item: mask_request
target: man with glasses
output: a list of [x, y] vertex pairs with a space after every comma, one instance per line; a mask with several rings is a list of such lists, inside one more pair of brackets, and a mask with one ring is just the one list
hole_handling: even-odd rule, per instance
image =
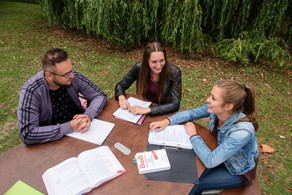
[[[43, 70], [38, 73], [25, 82], [20, 91], [20, 99], [17, 113], [20, 136], [24, 144], [28, 145], [33, 144], [42, 143], [59, 139], [65, 135], [74, 131], [85, 132], [90, 128], [91, 120], [101, 114], [102, 110], [106, 103], [106, 94], [99, 88], [91, 82], [88, 78], [76, 71], [67, 54], [63, 49], [54, 48], [47, 51], [42, 58]], [[84, 110], [81, 105], [79, 98], [79, 94], [82, 94], [87, 101], [90, 102], [89, 106]]]

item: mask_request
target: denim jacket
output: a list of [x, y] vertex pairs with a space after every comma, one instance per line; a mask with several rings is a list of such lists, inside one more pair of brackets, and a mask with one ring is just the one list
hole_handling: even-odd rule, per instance
[[[193, 150], [203, 163], [206, 168], [212, 168], [224, 163], [226, 167], [230, 174], [235, 175], [241, 175], [247, 172], [252, 169], [255, 165], [254, 159], [257, 158], [259, 153], [258, 150], [255, 132], [254, 127], [251, 122], [243, 122], [245, 121], [236, 122], [245, 116], [243, 113], [234, 113], [218, 130], [218, 146], [213, 152], [208, 148], [200, 136], [194, 136], [190, 139], [193, 146]], [[205, 117], [210, 117], [209, 131], [212, 132], [214, 128], [217, 115], [208, 113], [207, 109], [209, 105], [206, 105], [201, 107], [181, 112], [169, 117], [170, 125], [186, 122], [199, 119]]]

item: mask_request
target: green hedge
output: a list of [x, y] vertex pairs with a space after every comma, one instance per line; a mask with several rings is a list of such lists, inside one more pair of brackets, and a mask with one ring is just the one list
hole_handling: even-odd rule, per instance
[[7, 1], [16, 2], [20, 2], [29, 3], [38, 4], [39, 2], [39, 0], [5, 0]]
[[72, 28], [83, 29], [88, 33], [100, 36], [116, 44], [123, 45], [129, 45], [151, 40], [157, 40], [170, 44], [184, 52], [202, 52], [206, 50], [212, 50], [217, 55], [232, 61], [239, 61], [245, 63], [252, 61], [256, 62], [261, 58], [274, 62], [282, 66], [290, 59], [288, 45], [292, 43], [292, 1], [286, 0], [255, 0], [251, 1], [247, 0], [164, 0], [162, 1], [156, 0], [46, 0], [40, 0], [41, 8], [48, 17], [49, 21], [57, 24], [61, 24]]

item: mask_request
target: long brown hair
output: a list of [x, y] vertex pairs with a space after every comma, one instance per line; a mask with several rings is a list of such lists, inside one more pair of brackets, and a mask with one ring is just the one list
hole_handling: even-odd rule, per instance
[[167, 76], [167, 69], [168, 63], [167, 58], [166, 51], [162, 44], [156, 41], [149, 43], [148, 44], [145, 49], [143, 54], [142, 63], [140, 69], [139, 75], [138, 90], [138, 95], [144, 98], [145, 98], [149, 88], [149, 82], [151, 78], [151, 70], [148, 62], [150, 58], [151, 53], [154, 52], [163, 52], [165, 60], [165, 64], [160, 74], [159, 75], [159, 81], [156, 96], [158, 101], [159, 101], [162, 95], [165, 80]]
[[256, 131], [258, 130], [258, 125], [256, 117], [255, 95], [255, 91], [251, 88], [247, 86], [239, 84], [239, 83], [233, 80], [221, 80], [217, 82], [216, 81], [215, 86], [217, 86], [223, 89], [223, 104], [233, 104], [233, 113], [237, 113], [242, 112], [247, 116], [239, 120], [240, 121], [247, 121], [252, 122], [253, 125]]

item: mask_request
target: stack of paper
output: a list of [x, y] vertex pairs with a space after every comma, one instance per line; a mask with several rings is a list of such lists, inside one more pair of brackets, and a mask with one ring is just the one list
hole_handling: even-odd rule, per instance
[[[144, 120], [146, 115], [136, 115], [131, 113], [126, 109], [119, 108], [118, 110], [113, 113], [113, 114], [116, 118], [120, 119], [137, 124], [142, 124], [142, 123]], [[136, 105], [142, 107], [149, 107], [151, 104], [151, 102], [148, 102], [144, 101], [132, 97], [128, 98], [128, 101], [131, 107]]]

